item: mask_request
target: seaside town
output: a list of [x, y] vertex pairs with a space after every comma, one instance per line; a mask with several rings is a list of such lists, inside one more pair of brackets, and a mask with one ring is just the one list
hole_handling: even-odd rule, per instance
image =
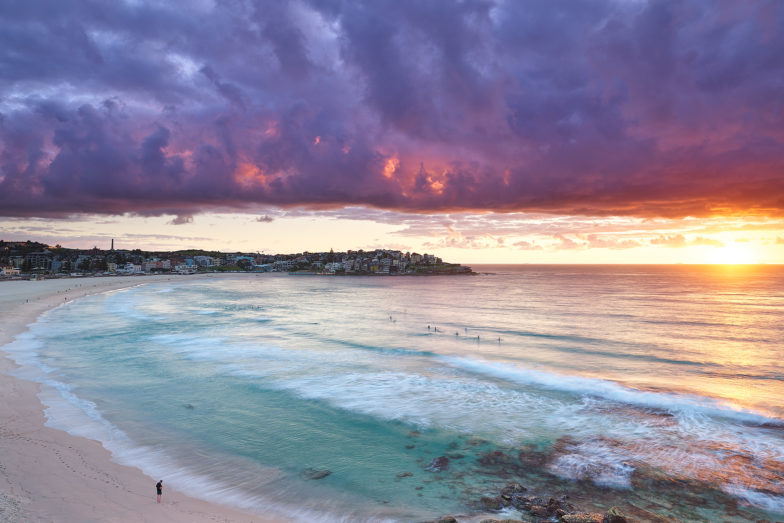
[[181, 274], [192, 274], [206, 272], [283, 272], [295, 274], [332, 275], [426, 275], [473, 274], [471, 267], [446, 262], [432, 254], [422, 254], [383, 249], [336, 252], [298, 253], [294, 254], [224, 253], [216, 251], [192, 250], [146, 252], [139, 249], [114, 249], [114, 239], [107, 251], [96, 247], [87, 250], [66, 248], [59, 245], [51, 246], [37, 242], [0, 240], [0, 279], [28, 279], [106, 275], [136, 275], [170, 273]]

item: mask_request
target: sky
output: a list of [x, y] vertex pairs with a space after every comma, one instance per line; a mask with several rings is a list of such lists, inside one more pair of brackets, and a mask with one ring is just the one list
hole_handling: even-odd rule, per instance
[[140, 1], [5, 0], [0, 5], [0, 239], [39, 241], [73, 247], [118, 247], [157, 250], [196, 248], [269, 253], [381, 248], [431, 252], [454, 262], [485, 263], [784, 263], [784, 2], [777, 0], [583, 0], [458, 0]]

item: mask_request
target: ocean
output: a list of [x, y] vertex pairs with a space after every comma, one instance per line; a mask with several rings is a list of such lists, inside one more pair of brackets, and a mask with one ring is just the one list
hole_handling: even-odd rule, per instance
[[482, 497], [496, 496], [504, 485], [519, 481], [531, 496], [563, 498], [583, 510], [603, 511], [615, 505], [639, 520], [734, 521], [784, 519], [784, 269], [772, 266], [537, 266], [474, 266], [480, 275], [416, 277], [229, 275], [149, 284], [87, 297], [49, 311], [5, 349], [21, 366], [14, 374], [41, 383], [48, 425], [102, 442], [119, 462], [132, 465], [190, 495], [251, 510], [305, 521], [422, 521], [448, 514], [485, 514]]

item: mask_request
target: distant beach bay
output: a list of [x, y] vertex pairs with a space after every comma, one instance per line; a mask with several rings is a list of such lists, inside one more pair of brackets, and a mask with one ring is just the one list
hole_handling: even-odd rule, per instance
[[[187, 495], [257, 513], [304, 521], [376, 520], [426, 521], [451, 513], [459, 519], [557, 517], [556, 511], [535, 513], [552, 498], [565, 510], [602, 513], [614, 506], [633, 520], [748, 521], [784, 519], [784, 370], [780, 361], [784, 319], [784, 269], [774, 266], [472, 266], [478, 274], [469, 278], [426, 278], [410, 277], [292, 278], [285, 274], [229, 274], [156, 281], [72, 300], [43, 314], [28, 331], [3, 348], [20, 366], [9, 373], [39, 383], [49, 426], [100, 441], [119, 463], [134, 466]], [[524, 488], [513, 504], [501, 491], [516, 482]]]

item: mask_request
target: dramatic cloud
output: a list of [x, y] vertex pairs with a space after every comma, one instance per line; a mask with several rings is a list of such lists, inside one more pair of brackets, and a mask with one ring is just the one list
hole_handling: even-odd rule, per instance
[[[406, 213], [516, 211], [594, 216], [674, 217], [744, 214], [784, 216], [784, 3], [777, 0], [587, 1], [432, 0], [253, 2], [35, 1], [7, 0], [0, 4], [0, 216], [63, 216], [75, 213], [176, 214], [175, 223], [189, 223], [193, 214], [209, 210], [307, 207], [311, 208], [370, 207]], [[587, 244], [613, 249], [633, 246], [596, 237], [578, 243], [563, 236], [559, 249]], [[473, 235], [452, 236], [443, 241], [456, 245], [492, 245], [497, 239]]]

